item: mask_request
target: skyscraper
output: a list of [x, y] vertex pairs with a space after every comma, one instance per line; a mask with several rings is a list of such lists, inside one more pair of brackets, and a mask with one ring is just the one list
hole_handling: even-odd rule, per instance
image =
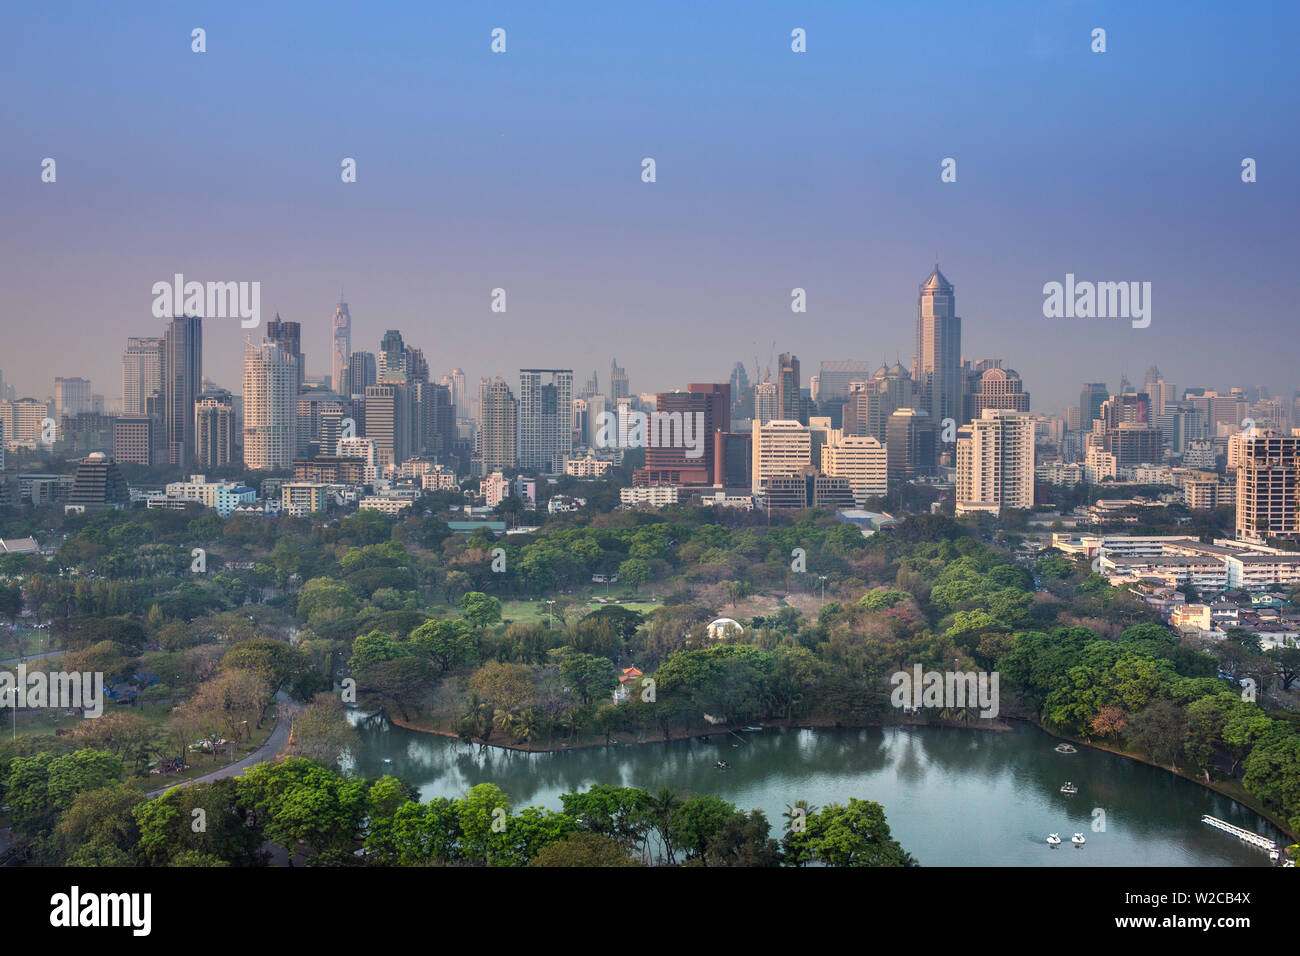
[[230, 464], [233, 458], [235, 419], [233, 399], [228, 391], [203, 394], [195, 404], [195, 462], [197, 466], [208, 469]]
[[961, 360], [961, 319], [956, 315], [954, 289], [936, 265], [932, 273], [920, 286], [918, 305], [916, 363], [913, 374], [919, 409], [926, 411], [937, 430], [945, 419], [950, 418], [960, 423], [963, 407], [963, 378]]
[[146, 403], [149, 395], [161, 390], [163, 357], [163, 339], [159, 337], [129, 337], [122, 362], [122, 376], [123, 416], [141, 416], [147, 414]]
[[180, 316], [172, 319], [164, 333], [163, 364], [163, 439], [169, 464], [184, 468], [192, 464], [194, 455], [194, 406], [201, 389], [202, 373], [202, 319], [194, 316]]
[[627, 398], [630, 394], [628, 377], [625, 370], [617, 365], [616, 359], [611, 359], [609, 403], [611, 408], [617, 407], [619, 398]]
[[520, 369], [518, 466], [522, 469], [533, 470], [553, 475], [564, 473], [564, 459], [572, 452], [572, 405], [573, 371], [569, 369]]
[[797, 357], [789, 353], [781, 353], [778, 362], [779, 371], [777, 383], [778, 418], [789, 421], [799, 421], [803, 419], [800, 395], [800, 364]]
[[399, 330], [387, 330], [382, 338], [379, 352], [377, 356], [378, 374], [378, 382], [406, 381], [408, 377], [408, 365], [409, 357]]
[[1103, 403], [1107, 401], [1110, 396], [1105, 383], [1085, 383], [1080, 395], [1080, 426], [1083, 431], [1091, 431], [1093, 420], [1101, 417], [1101, 408]]
[[779, 402], [777, 385], [766, 378], [764, 381], [755, 386], [753, 400], [754, 406], [752, 420], [759, 423], [765, 423], [779, 418]]
[[365, 394], [365, 437], [374, 443], [376, 463], [381, 469], [388, 465], [399, 465], [411, 455], [411, 443], [412, 429], [419, 423], [412, 420], [412, 403], [410, 394], [405, 382], [388, 380], [367, 387]]
[[365, 395], [367, 388], [377, 382], [377, 367], [376, 356], [372, 353], [365, 351], [356, 351], [350, 356], [343, 395]]
[[55, 415], [59, 418], [91, 412], [91, 384], [89, 380], [79, 377], [56, 377], [54, 382], [55, 402]]
[[332, 360], [331, 369], [332, 387], [338, 394], [347, 395], [346, 377], [351, 357], [351, 321], [347, 303], [340, 299], [332, 322]]
[[266, 340], [277, 344], [281, 350], [293, 358], [297, 369], [298, 381], [297, 389], [301, 391], [305, 370], [305, 357], [301, 350], [301, 325], [297, 322], [282, 321], [278, 313], [267, 323], [265, 334]]
[[482, 474], [516, 468], [516, 440], [517, 407], [515, 398], [504, 379], [497, 377], [487, 388], [482, 390], [482, 418], [480, 431]]
[[291, 467], [296, 449], [296, 403], [298, 391], [297, 358], [270, 340], [257, 347], [247, 342], [245, 349], [243, 383], [244, 427], [244, 463], [251, 470], [271, 470]]
[[450, 399], [455, 411], [455, 417], [458, 422], [469, 418], [470, 404], [465, 374], [462, 368], [453, 368], [451, 373], [452, 385]]

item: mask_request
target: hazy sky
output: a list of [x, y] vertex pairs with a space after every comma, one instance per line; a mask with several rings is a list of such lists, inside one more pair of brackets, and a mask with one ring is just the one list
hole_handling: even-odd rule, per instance
[[[1297, 4], [1280, 2], [618, 3], [194, 4], [8, 4], [0, 19], [0, 272], [5, 300], [0, 370], [21, 394], [52, 395], [54, 375], [84, 375], [114, 403], [127, 336], [162, 334], [150, 311], [152, 284], [180, 272], [193, 281], [261, 281], [263, 314], [303, 322], [309, 375], [329, 372], [330, 319], [341, 288], [353, 313], [353, 347], [374, 350], [387, 327], [424, 349], [435, 377], [458, 365], [470, 376], [505, 374], [514, 387], [520, 366], [574, 367], [580, 382], [618, 356], [636, 392], [725, 379], [733, 362], [795, 351], [808, 377], [823, 359], [911, 360], [918, 286], [937, 258], [956, 290], [966, 358], [1000, 357], [1022, 373], [1038, 411], [1076, 402], [1082, 381], [1140, 381], [1153, 362], [1179, 387], [1265, 384], [1288, 395], [1299, 383], [1297, 339]], [[1070, 272], [1083, 280], [1152, 282], [1152, 325], [1143, 330], [1117, 319], [1044, 319], [1042, 286]], [[205, 373], [238, 391], [244, 335], [236, 319], [205, 321]], [[791, 314], [790, 290], [807, 289], [808, 313]], [[492, 288], [507, 289], [508, 312], [489, 311]], [[1242, 157], [1258, 161], [1258, 183], [1241, 182]], [[207, 30], [207, 53], [191, 53], [191, 28]], [[342, 158], [356, 158], [357, 183], [340, 182]], [[944, 157], [957, 159], [957, 182], [939, 182]], [[42, 158], [57, 160], [57, 183], [41, 183]], [[641, 182], [641, 158], [656, 159], [657, 183]], [[507, 30], [507, 53], [489, 51], [494, 27]], [[1090, 52], [1092, 28], [1106, 29], [1106, 53]], [[793, 28], [807, 30], [807, 53], [790, 51]]]

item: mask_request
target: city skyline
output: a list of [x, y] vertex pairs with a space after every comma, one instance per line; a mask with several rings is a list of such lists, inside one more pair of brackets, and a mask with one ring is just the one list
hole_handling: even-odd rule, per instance
[[[1248, 6], [1227, 17], [1193, 5], [1120, 6], [858, 11], [691, 10], [689, 31], [661, 12], [591, 10], [586, 17], [507, 4], [491, 14], [401, 5], [354, 25], [328, 7], [304, 21], [291, 11], [212, 11], [207, 53], [192, 54], [185, 28], [150, 5], [119, 11], [79, 10], [84, 29], [70, 33], [29, 10], [6, 14], [25, 41], [1, 68], [18, 79], [0, 189], [9, 229], [0, 269], [15, 321], [0, 365], [19, 394], [45, 398], [55, 375], [86, 376], [113, 402], [123, 339], [160, 333], [149, 317], [150, 286], [179, 272], [204, 280], [261, 281], [264, 313], [302, 324], [308, 375], [332, 375], [332, 325], [341, 285], [352, 308], [350, 346], [373, 349], [388, 327], [429, 348], [429, 366], [488, 378], [531, 365], [598, 369], [622, 354], [639, 392], [723, 379], [732, 364], [792, 351], [810, 371], [823, 359], [911, 359], [915, 284], [936, 257], [961, 295], [964, 358], [1000, 357], [1021, 373], [1040, 410], [1067, 406], [1083, 380], [1116, 381], [1157, 363], [1177, 385], [1263, 385], [1287, 395], [1298, 385], [1285, 351], [1258, 346], [1289, 332], [1285, 306], [1297, 293], [1294, 191], [1287, 188], [1297, 131], [1275, 117], [1294, 114], [1295, 95], [1283, 76], [1287, 40], [1300, 17], [1292, 7]], [[1042, 286], [1066, 279], [1151, 282], [1153, 319], [1146, 329], [1109, 319], [1045, 319]], [[244, 330], [231, 319], [207, 326], [208, 376], [230, 387], [237, 383]], [[194, 129], [226, 129], [232, 110], [243, 117], [251, 140], [179, 146], [161, 121], [182, 98]], [[391, 115], [428, 116], [430, 94], [453, 84], [461, 94], [426, 123], [394, 124]], [[487, 33], [500, 22], [512, 40], [504, 56], [490, 53]], [[339, 91], [328, 66], [344, 58], [357, 82]], [[1105, 54], [1089, 50], [1089, 32], [1100, 22], [1110, 31]], [[383, 61], [347, 55], [382, 36]], [[808, 53], [790, 52], [791, 27], [807, 30]], [[40, 181], [41, 158], [59, 162], [56, 182]], [[791, 315], [793, 288], [806, 290], [808, 312]], [[340, 182], [339, 163], [356, 159], [357, 182]], [[1258, 182], [1241, 181], [1243, 157], [1258, 162]], [[642, 158], [656, 159], [656, 182], [641, 181]], [[490, 311], [495, 288], [508, 292], [507, 312]], [[956, 182], [940, 180], [944, 159], [956, 159]], [[382, 118], [370, 108], [376, 96], [393, 106]], [[70, 65], [52, 77], [40, 67], [53, 60]], [[1194, 82], [1175, 68], [1197, 62]]]

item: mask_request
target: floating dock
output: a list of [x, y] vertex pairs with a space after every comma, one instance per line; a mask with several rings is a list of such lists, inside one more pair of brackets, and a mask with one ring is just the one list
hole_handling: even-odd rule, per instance
[[1202, 816], [1202, 822], [1234, 835], [1252, 845], [1270, 851], [1278, 850], [1276, 843], [1260, 835], [1231, 824], [1207, 814]]

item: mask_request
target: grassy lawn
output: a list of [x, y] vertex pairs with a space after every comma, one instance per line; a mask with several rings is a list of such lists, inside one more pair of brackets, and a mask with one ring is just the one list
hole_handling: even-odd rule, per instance
[[9, 660], [57, 649], [49, 629], [18, 628], [16, 633], [6, 630], [0, 633], [0, 659]]
[[[276, 724], [276, 709], [273, 705], [268, 711], [261, 730], [253, 728], [251, 737], [230, 754], [224, 749], [215, 756], [195, 751], [189, 752], [186, 758], [191, 768], [183, 773], [165, 776], [146, 774], [133, 778], [149, 789], [181, 782], [200, 776], [242, 759], [266, 742]], [[43, 708], [19, 711], [16, 720], [17, 735], [53, 735], [57, 729], [73, 730], [86, 718], [67, 715], [62, 708]], [[173, 757], [175, 745], [168, 737], [169, 721], [174, 702], [146, 703], [128, 707], [121, 707], [107, 700], [104, 713], [123, 712], [147, 719], [163, 742], [162, 754]], [[13, 735], [15, 728], [13, 713], [6, 707], [0, 710], [0, 734], [7, 736]]]
[[[547, 605], [541, 600], [510, 600], [502, 602], [502, 619], [519, 623], [546, 623], [550, 617]], [[640, 601], [632, 601], [630, 593], [622, 596], [615, 590], [610, 597], [619, 599], [618, 606], [645, 613], [649, 612], [660, 606], [658, 602]], [[588, 596], [586, 602], [587, 610], [593, 611], [605, 605], [595, 600], [594, 596]], [[583, 595], [566, 595], [567, 600], [582, 599]], [[557, 613], [556, 625], [562, 624]]]

